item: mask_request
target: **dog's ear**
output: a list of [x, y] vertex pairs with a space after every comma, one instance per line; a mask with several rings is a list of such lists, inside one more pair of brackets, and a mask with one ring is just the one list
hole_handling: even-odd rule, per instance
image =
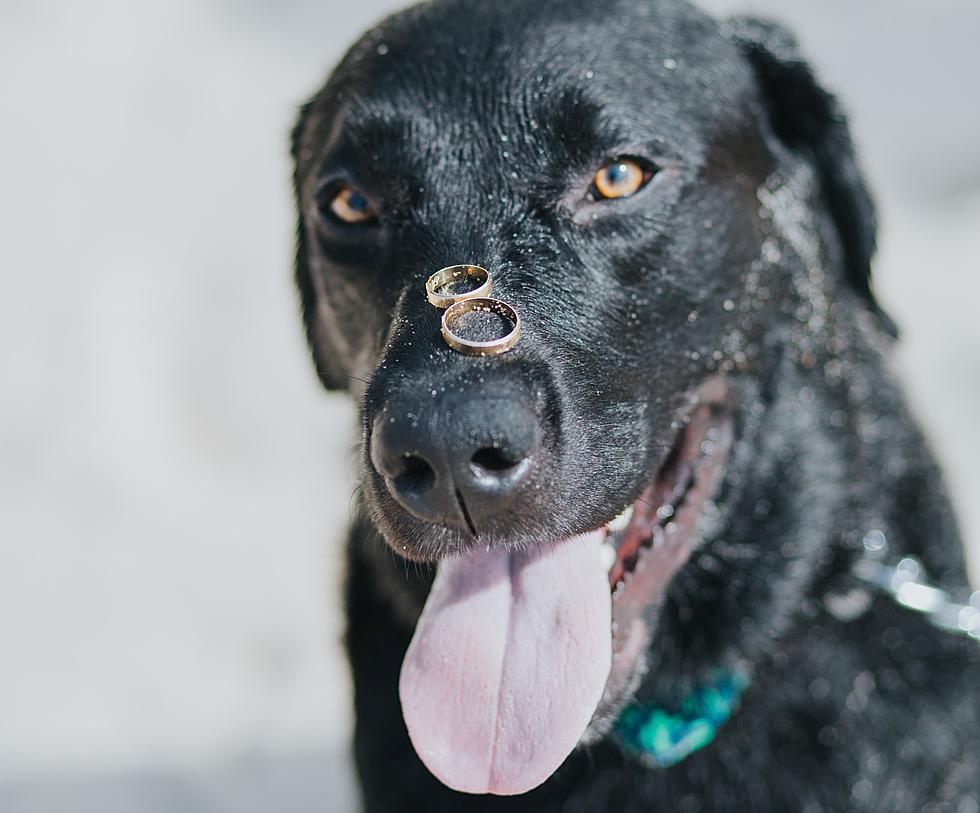
[[346, 389], [347, 377], [338, 370], [336, 361], [330, 357], [329, 345], [323, 326], [319, 324], [320, 316], [318, 296], [309, 266], [306, 227], [303, 216], [300, 186], [300, 143], [303, 131], [313, 105], [313, 99], [300, 108], [297, 120], [291, 132], [291, 155], [293, 163], [293, 184], [297, 218], [295, 265], [295, 282], [300, 295], [302, 315], [306, 336], [320, 380], [327, 389]]
[[874, 204], [858, 164], [847, 121], [837, 99], [819, 84], [812, 69], [803, 57], [795, 37], [779, 24], [751, 17], [736, 17], [726, 23], [727, 30], [753, 67], [768, 113], [773, 132], [788, 148], [807, 157], [814, 165], [828, 206], [842, 243], [847, 281], [862, 297], [885, 331], [894, 336], [897, 332], [894, 323], [878, 305], [871, 288], [871, 263], [876, 247], [877, 220]]

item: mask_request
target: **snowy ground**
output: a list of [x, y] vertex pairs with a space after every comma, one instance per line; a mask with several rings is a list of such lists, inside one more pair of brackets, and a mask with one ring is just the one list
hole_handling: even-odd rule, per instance
[[[6, 0], [0, 9], [0, 98], [4, 99], [0, 181], [0, 662], [0, 809], [6, 813], [351, 810], [355, 799], [347, 760], [348, 684], [338, 645], [338, 545], [349, 506], [353, 414], [342, 400], [319, 393], [307, 361], [289, 277], [292, 219], [285, 140], [294, 110], [360, 29], [397, 4], [386, 1], [149, 0], [139, 5], [118, 0]], [[906, 332], [899, 361], [917, 407], [946, 462], [980, 580], [980, 432], [976, 420], [980, 386], [980, 115], [973, 82], [980, 73], [980, 8], [974, 0], [788, 0], [747, 3], [710, 0], [715, 11], [751, 8], [777, 13], [797, 27], [812, 57], [846, 101], [885, 217], [877, 287]]]

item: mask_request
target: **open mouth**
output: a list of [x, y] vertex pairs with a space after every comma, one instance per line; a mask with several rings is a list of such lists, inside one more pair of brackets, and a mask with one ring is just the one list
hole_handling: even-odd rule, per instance
[[517, 551], [487, 548], [441, 562], [402, 666], [399, 689], [404, 718], [415, 749], [429, 770], [450, 787], [467, 793], [522, 794], [547, 780], [579, 742], [591, 742], [601, 735], [632, 695], [644, 671], [657, 614], [672, 578], [688, 559], [703, 531], [700, 527], [730, 451], [733, 432], [724, 385], [716, 380], [701, 390], [683, 420], [674, 445], [655, 476], [628, 510], [599, 530]]
[[688, 422], [655, 478], [636, 501], [605, 527], [601, 554], [608, 571], [612, 600], [613, 655], [610, 673], [590, 738], [601, 732], [601, 721], [613, 718], [632, 694], [645, 669], [642, 657], [648, 646], [657, 609], [664, 599], [667, 588], [676, 573], [686, 562], [702, 535], [699, 525], [704, 520], [707, 506], [720, 480], [732, 443], [732, 421], [726, 404], [722, 401], [700, 403], [688, 417]]

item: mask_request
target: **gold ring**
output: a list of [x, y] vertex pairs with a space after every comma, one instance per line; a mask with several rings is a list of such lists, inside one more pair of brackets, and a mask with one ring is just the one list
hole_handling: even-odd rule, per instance
[[[521, 337], [521, 320], [515, 309], [503, 301], [484, 297], [468, 299], [455, 303], [444, 311], [441, 322], [441, 332], [446, 343], [454, 350], [467, 355], [480, 356], [495, 356], [506, 352], [515, 346]], [[510, 321], [513, 325], [512, 329], [504, 336], [485, 342], [467, 340], [452, 331], [452, 325], [465, 314], [474, 311], [495, 313]]]
[[[426, 288], [428, 301], [437, 308], [447, 308], [456, 303], [471, 299], [488, 297], [492, 290], [492, 280], [488, 271], [480, 266], [470, 265], [454, 265], [442, 269], [433, 274], [426, 282]], [[439, 289], [468, 277], [478, 281], [478, 286], [471, 290], [460, 294], [450, 295], [439, 294]]]

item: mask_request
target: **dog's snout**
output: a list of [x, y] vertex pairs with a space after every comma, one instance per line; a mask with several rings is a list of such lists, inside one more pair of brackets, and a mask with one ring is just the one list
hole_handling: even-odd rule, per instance
[[526, 483], [540, 453], [542, 431], [534, 411], [518, 397], [488, 397], [483, 393], [453, 394], [427, 404], [405, 397], [391, 399], [373, 421], [370, 450], [371, 461], [394, 499], [414, 516], [432, 523], [458, 526], [477, 536], [481, 525], [505, 511]]

